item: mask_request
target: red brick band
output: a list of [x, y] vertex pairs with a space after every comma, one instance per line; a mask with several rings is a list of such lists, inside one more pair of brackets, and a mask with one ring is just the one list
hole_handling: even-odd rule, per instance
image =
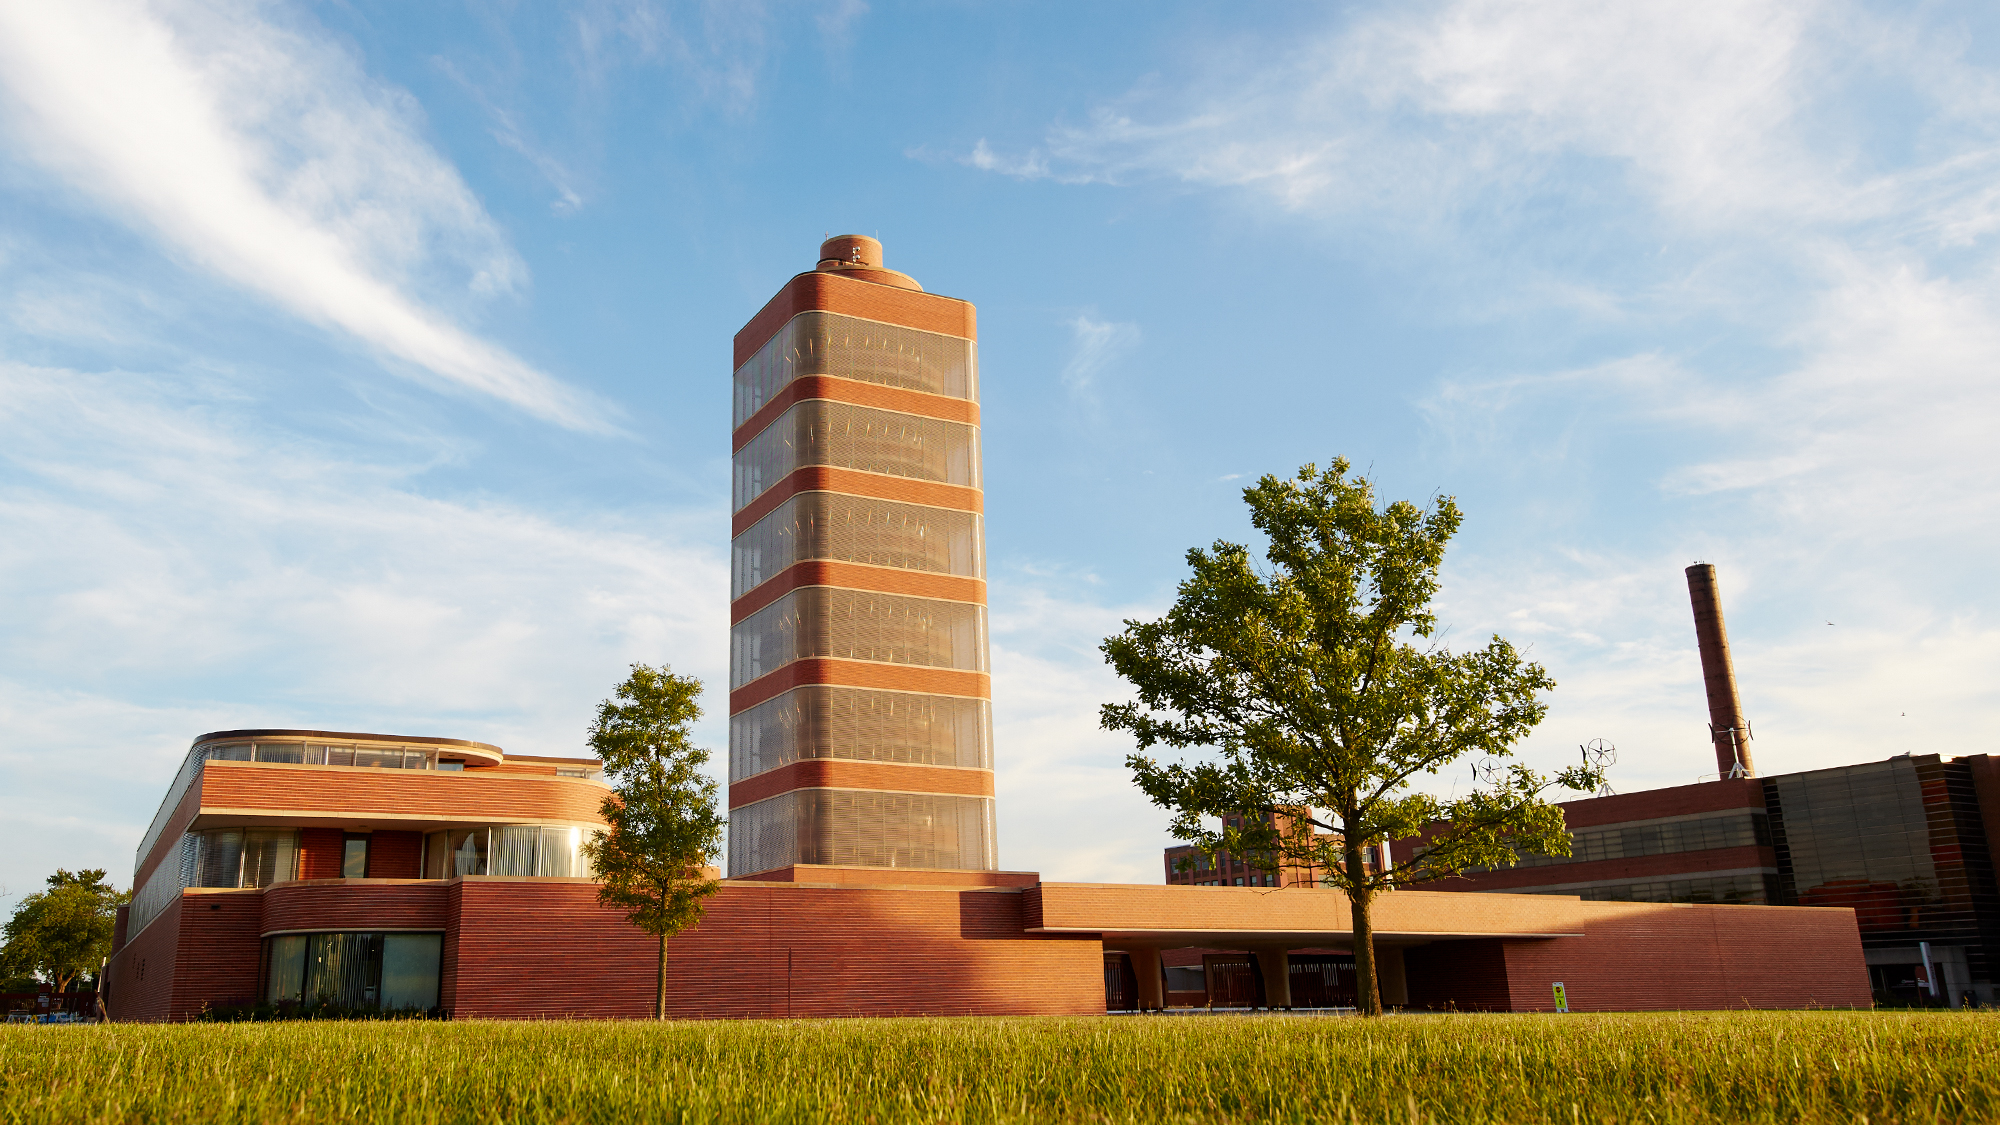
[[973, 305], [961, 300], [818, 272], [810, 272], [797, 275], [735, 335], [732, 371], [744, 364], [800, 311], [824, 311], [968, 339], [976, 339], [976, 313]]
[[825, 491], [976, 513], [983, 512], [983, 494], [979, 489], [826, 466], [806, 466], [792, 472], [732, 517], [732, 537], [741, 534], [792, 496], [809, 491]]
[[990, 770], [930, 766], [845, 759], [805, 759], [732, 783], [729, 789], [729, 808], [734, 809], [789, 791], [808, 788], [843, 789], [985, 797], [995, 796], [994, 775]]
[[969, 400], [825, 375], [809, 375], [793, 380], [733, 432], [732, 453], [739, 451], [791, 406], [803, 400], [827, 400], [977, 426], [980, 414], [978, 403]]
[[826, 560], [797, 562], [731, 604], [732, 627], [794, 589], [815, 586], [827, 586], [985, 605], [987, 587], [983, 580], [952, 575]]
[[794, 687], [817, 684], [991, 699], [991, 679], [988, 673], [905, 665], [854, 661], [815, 657], [795, 661], [730, 692], [729, 709], [732, 716], [777, 696]]

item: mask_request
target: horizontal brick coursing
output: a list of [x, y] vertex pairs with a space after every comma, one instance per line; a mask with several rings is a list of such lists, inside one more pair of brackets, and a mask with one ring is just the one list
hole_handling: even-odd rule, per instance
[[348, 930], [427, 930], [444, 928], [447, 884], [441, 881], [390, 882], [371, 880], [337, 880], [328, 882], [276, 884], [264, 890], [260, 933]]
[[1762, 783], [1754, 779], [1726, 779], [1718, 781], [1559, 803], [1570, 831], [1578, 831], [1596, 826], [1671, 817], [1744, 810], [1764, 811], [1765, 807]]
[[739, 451], [789, 407], [805, 399], [823, 399], [977, 426], [980, 416], [978, 403], [972, 400], [827, 375], [809, 375], [795, 378], [733, 432], [732, 452]]
[[254, 890], [184, 892], [178, 928], [172, 1001], [166, 1019], [179, 1021], [196, 1017], [204, 1006], [255, 1002], [261, 951], [262, 894]]
[[338, 828], [305, 828], [301, 832], [297, 877], [302, 880], [337, 879], [343, 876], [345, 832]]
[[732, 537], [740, 535], [791, 497], [802, 492], [826, 491], [912, 504], [978, 513], [983, 511], [983, 493], [975, 488], [829, 466], [804, 466], [793, 471], [732, 516]]
[[731, 784], [729, 788], [729, 808], [734, 809], [781, 793], [802, 788], [855, 789], [990, 797], [994, 795], [994, 774], [989, 770], [836, 759], [809, 759], [794, 762]]
[[130, 936], [106, 965], [105, 978], [108, 984], [106, 1006], [114, 1020], [126, 1022], [157, 1022], [169, 1019], [175, 982], [175, 956], [179, 942], [182, 905], [180, 900], [174, 900], [143, 931]]
[[914, 886], [977, 887], [1022, 889], [1034, 886], [1041, 880], [1038, 873], [1024, 872], [862, 867], [858, 866], [801, 864], [758, 873], [743, 878], [753, 881], [847, 886], [904, 887]]
[[423, 835], [417, 832], [381, 830], [370, 833], [365, 877], [373, 879], [416, 879], [422, 875], [421, 866]]
[[1769, 847], [1748, 846], [1625, 858], [1503, 869], [1440, 882], [1439, 889], [1454, 892], [1500, 892], [1517, 888], [1615, 880], [1641, 881], [1705, 876], [1709, 872], [1776, 866], [1776, 853]]
[[1859, 931], [1852, 911], [1782, 907], [1658, 905], [1586, 902], [1572, 904], [1588, 936], [1548, 942], [1509, 942], [1505, 948], [1512, 1011], [1552, 1011], [1552, 982], [1563, 981], [1573, 1011], [1837, 1007], [1871, 1008], [1870, 980], [1859, 950]]
[[821, 560], [796, 562], [731, 604], [731, 625], [737, 624], [792, 590], [814, 586], [826, 586], [986, 605], [986, 583], [980, 579], [916, 570]]
[[773, 335], [800, 312], [819, 310], [976, 340], [976, 311], [971, 303], [934, 294], [907, 290], [827, 273], [809, 272], [794, 276], [735, 336], [733, 370], [748, 361]]
[[729, 710], [732, 716], [795, 687], [807, 684], [822, 684], [991, 699], [991, 677], [986, 673], [905, 665], [841, 660], [814, 657], [795, 661], [729, 693]]
[[355, 815], [361, 824], [372, 818], [444, 821], [542, 819], [601, 824], [598, 812], [607, 790], [589, 781], [542, 774], [505, 774], [489, 769], [461, 771], [378, 770], [256, 763], [210, 762], [200, 785], [202, 809], [299, 815], [302, 819], [316, 814]]

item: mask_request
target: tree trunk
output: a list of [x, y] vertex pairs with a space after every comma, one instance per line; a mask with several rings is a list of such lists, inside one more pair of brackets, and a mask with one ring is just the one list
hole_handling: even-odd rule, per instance
[[658, 974], [656, 988], [656, 1019], [663, 1021], [666, 1017], [666, 1002], [665, 987], [668, 964], [668, 937], [664, 933], [659, 936]]
[[1383, 1014], [1374, 952], [1371, 908], [1372, 892], [1366, 889], [1367, 876], [1360, 846], [1354, 842], [1353, 834], [1347, 834], [1343, 849], [1348, 875], [1351, 922], [1356, 968], [1356, 1003], [1358, 1015], [1377, 1016]]

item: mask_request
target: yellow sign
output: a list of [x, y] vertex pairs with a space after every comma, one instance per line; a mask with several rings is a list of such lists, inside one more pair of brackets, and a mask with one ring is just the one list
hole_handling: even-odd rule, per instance
[[1558, 1013], [1567, 1013], [1569, 1009], [1567, 999], [1566, 988], [1563, 982], [1554, 982], [1552, 987], [1555, 1009]]

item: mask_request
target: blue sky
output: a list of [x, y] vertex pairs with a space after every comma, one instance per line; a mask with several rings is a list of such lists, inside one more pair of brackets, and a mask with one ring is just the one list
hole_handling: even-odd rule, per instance
[[[0, 887], [18, 896], [59, 865], [130, 873], [131, 851], [193, 735], [225, 727], [297, 726], [480, 738], [522, 753], [578, 753], [591, 710], [635, 660], [725, 681], [729, 338], [831, 231], [879, 235], [891, 266], [980, 307], [1002, 865], [1068, 879], [1157, 880], [1165, 819], [1134, 792], [1095, 707], [1124, 694], [1094, 648], [1122, 620], [1166, 607], [1189, 546], [1249, 536], [1239, 490], [1257, 475], [1347, 456], [1393, 497], [1452, 493], [1467, 512], [1440, 607], [1456, 641], [1502, 632], [1548, 665], [1559, 684], [1528, 758], [1553, 766], [1591, 737], [1620, 746], [1619, 789], [1686, 783], [1712, 769], [1682, 566], [1717, 563], [1759, 763], [1769, 773], [1916, 752], [1987, 752], [2000, 674], [1993, 567], [2000, 411], [2000, 70], [1985, 6], [1483, 0], [1364, 5], [827, 3], [70, 3], [0, 5], [0, 781]], [[725, 743], [719, 689], [704, 736]]]

